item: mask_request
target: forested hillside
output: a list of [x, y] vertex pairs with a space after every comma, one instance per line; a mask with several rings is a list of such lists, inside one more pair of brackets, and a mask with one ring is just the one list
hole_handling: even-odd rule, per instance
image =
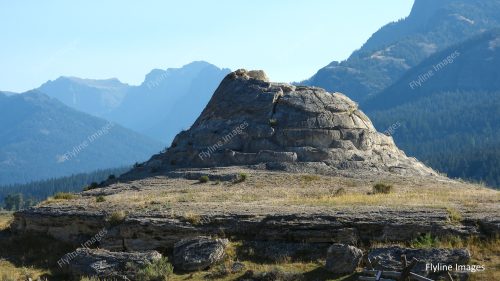
[[[377, 128], [382, 131], [396, 123], [401, 125], [392, 133], [396, 143], [408, 154], [416, 157], [452, 177], [461, 177], [477, 181], [482, 181], [491, 186], [500, 187], [500, 79], [500, 31], [493, 30], [437, 53], [407, 73], [396, 84], [362, 104], [362, 108], [370, 117]], [[432, 75], [425, 74], [432, 70]]]
[[10, 210], [28, 207], [37, 203], [58, 192], [77, 192], [82, 191], [83, 188], [93, 183], [98, 183], [110, 177], [117, 177], [131, 168], [128, 167], [124, 167], [122, 168], [99, 170], [94, 172], [77, 174], [60, 178], [56, 178], [40, 181], [36, 181], [25, 184], [17, 184], [0, 186], [0, 207]]

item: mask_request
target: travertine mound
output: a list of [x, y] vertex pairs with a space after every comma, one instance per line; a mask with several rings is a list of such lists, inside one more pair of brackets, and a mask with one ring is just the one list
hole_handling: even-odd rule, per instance
[[259, 165], [268, 169], [309, 172], [369, 171], [373, 172], [382, 171], [413, 175], [435, 175], [434, 171], [412, 158], [407, 157], [394, 143], [392, 138], [376, 131], [368, 117], [358, 109], [357, 105], [343, 94], [337, 93], [329, 93], [319, 88], [269, 82], [266, 74], [262, 71], [237, 70], [226, 77], [221, 83], [207, 106], [191, 128], [178, 134], [166, 152], [154, 156], [148, 161], [128, 174], [166, 171], [180, 168], [197, 168], [252, 165]]

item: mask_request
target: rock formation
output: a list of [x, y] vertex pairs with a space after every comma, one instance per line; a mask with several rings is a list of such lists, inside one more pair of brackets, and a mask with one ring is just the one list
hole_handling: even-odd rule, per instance
[[173, 254], [173, 264], [177, 269], [185, 271], [197, 271], [206, 269], [220, 261], [225, 257], [225, 248], [228, 243], [228, 239], [212, 239], [209, 237], [195, 237], [181, 240], [174, 245]]
[[352, 274], [356, 269], [359, 265], [363, 256], [363, 251], [355, 247], [354, 246], [336, 243], [329, 247], [327, 252], [326, 265], [326, 269], [333, 273], [338, 274]]
[[240, 69], [230, 74], [223, 80], [205, 109], [190, 129], [180, 132], [166, 152], [153, 156], [149, 161], [132, 171], [127, 176], [143, 173], [173, 170], [179, 168], [191, 168], [258, 165], [265, 168], [275, 170], [330, 173], [340, 173], [344, 171], [391, 172], [400, 174], [421, 175], [435, 175], [434, 171], [426, 167], [415, 159], [407, 157], [394, 143], [392, 138], [376, 131], [368, 117], [358, 109], [357, 105], [343, 94], [337, 93], [329, 93], [322, 89], [313, 87], [296, 86], [280, 83], [271, 83], [263, 71], [248, 71]]

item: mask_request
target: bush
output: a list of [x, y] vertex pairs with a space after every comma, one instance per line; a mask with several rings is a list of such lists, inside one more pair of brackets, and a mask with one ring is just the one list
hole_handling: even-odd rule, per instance
[[387, 184], [383, 183], [378, 183], [374, 185], [373, 186], [373, 194], [380, 194], [380, 193], [384, 194], [388, 194], [392, 192], [393, 190], [393, 189], [392, 185]]
[[123, 211], [116, 211], [112, 213], [111, 214], [108, 218], [108, 222], [112, 225], [114, 226], [119, 224], [123, 222], [124, 221], [126, 217], [126, 213]]
[[209, 177], [206, 175], [204, 175], [200, 177], [199, 180], [200, 183], [207, 183], [209, 181]]
[[96, 182], [92, 182], [89, 186], [85, 187], [84, 190], [85, 191], [91, 190], [99, 187], [99, 184]]
[[341, 196], [346, 194], [346, 190], [342, 187], [338, 189], [332, 194], [335, 196]]
[[303, 181], [306, 181], [304, 182], [309, 183], [315, 181], [320, 180], [320, 177], [317, 175], [302, 175], [301, 177]]
[[240, 173], [235, 181], [235, 183], [239, 183], [243, 182], [247, 180], [248, 176], [246, 173]]
[[112, 180], [116, 179], [116, 176], [113, 174], [112, 174], [108, 176], [108, 180]]
[[136, 277], [138, 281], [167, 281], [169, 277], [173, 272], [173, 267], [165, 256], [149, 264], [145, 267], [137, 271]]
[[53, 197], [54, 199], [63, 200], [68, 200], [76, 198], [76, 195], [71, 193], [63, 192], [57, 192]]
[[199, 214], [192, 212], [187, 212], [184, 217], [185, 221], [186, 221], [193, 225], [197, 225], [201, 224], [202, 220], [202, 218]]
[[426, 234], [418, 237], [414, 239], [409, 243], [410, 247], [415, 248], [430, 248], [438, 246], [439, 240], [437, 237], [434, 237], [429, 233]]
[[278, 120], [276, 119], [269, 119], [269, 125], [272, 127], [276, 127], [278, 124]]
[[104, 202], [106, 201], [105, 197], [101, 195], [96, 197], [96, 201], [97, 203]]

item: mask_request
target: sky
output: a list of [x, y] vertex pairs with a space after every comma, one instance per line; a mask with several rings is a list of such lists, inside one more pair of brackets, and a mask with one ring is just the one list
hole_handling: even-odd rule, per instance
[[409, 15], [414, 0], [259, 0], [245, 1], [223, 0], [133, 1], [125, 0], [117, 1], [77, 0], [73, 1], [53, 0], [0, 0], [0, 90], [22, 92], [38, 87], [45, 82], [61, 76], [71, 76], [96, 79], [118, 78], [123, 82], [135, 85], [140, 84], [147, 73], [156, 68], [180, 67], [192, 61], [203, 60], [219, 66], [234, 70], [240, 68], [265, 70], [272, 81], [287, 82], [306, 80], [322, 67], [335, 60], [340, 61], [345, 59], [383, 25]]

